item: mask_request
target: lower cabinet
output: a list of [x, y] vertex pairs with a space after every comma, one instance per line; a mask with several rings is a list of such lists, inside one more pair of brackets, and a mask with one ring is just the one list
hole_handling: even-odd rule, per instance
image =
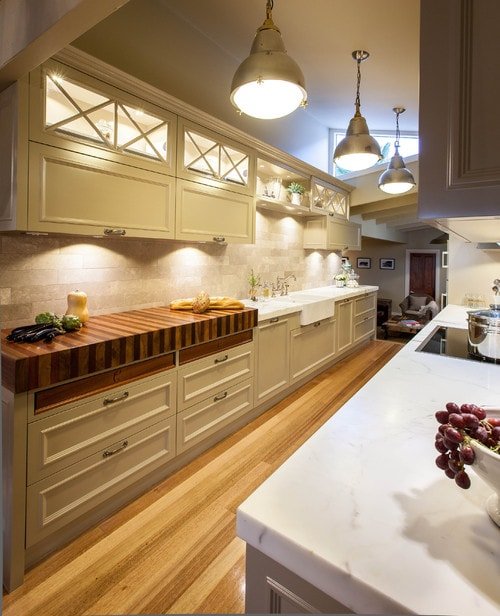
[[367, 293], [363, 295], [338, 301], [335, 306], [335, 313], [337, 321], [337, 352], [342, 353], [348, 350], [357, 343], [374, 335], [376, 330], [376, 293]]
[[255, 365], [255, 405], [262, 403], [276, 395], [288, 387], [290, 380], [290, 330], [300, 326], [298, 315], [275, 317], [260, 323], [257, 328]]
[[337, 352], [342, 353], [351, 347], [353, 343], [353, 300], [348, 298], [335, 303], [335, 312], [337, 323]]
[[123, 386], [108, 389], [104, 392], [86, 397], [77, 402], [62, 404], [34, 419], [28, 426], [27, 484], [26, 505], [26, 547], [29, 548], [114, 496], [175, 457], [176, 370], [169, 370], [156, 375], [143, 378]]
[[214, 435], [222, 429], [243, 416], [253, 408], [253, 379], [248, 379], [238, 385], [222, 390], [209, 398], [177, 414], [177, 454], [182, 453], [187, 450]]
[[312, 372], [323, 364], [333, 359], [336, 353], [336, 342], [335, 319], [332, 317], [304, 326], [300, 327], [291, 331], [290, 381], [294, 381], [303, 377]]

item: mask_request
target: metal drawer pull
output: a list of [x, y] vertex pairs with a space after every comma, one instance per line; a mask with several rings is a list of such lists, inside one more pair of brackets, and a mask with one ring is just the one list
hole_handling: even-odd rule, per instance
[[112, 398], [105, 398], [103, 402], [104, 405], [107, 405], [115, 403], [125, 399], [129, 397], [129, 393], [130, 392], [126, 391]]
[[315, 322], [314, 325], [314, 327], [319, 327], [321, 324], [321, 322]]
[[116, 229], [110, 228], [105, 228], [104, 230], [104, 234], [108, 236], [114, 235], [117, 236], [122, 236], [126, 235], [126, 230], [124, 229], [114, 228]]
[[213, 400], [216, 402], [222, 400], [227, 397], [228, 394], [227, 391], [223, 393], [223, 394], [215, 396]]
[[279, 321], [279, 317], [274, 317], [270, 319], [270, 323], [274, 323]]
[[222, 358], [216, 358], [214, 361], [214, 363], [221, 363], [229, 359], [227, 354]]
[[213, 239], [214, 242], [219, 243], [224, 243], [225, 241], [225, 237], [223, 236], [214, 236]]
[[103, 458], [106, 458], [112, 456], [121, 451], [125, 449], [128, 445], [128, 440], [125, 440], [121, 445], [117, 446], [117, 448], [113, 450], [105, 450], [103, 453]]

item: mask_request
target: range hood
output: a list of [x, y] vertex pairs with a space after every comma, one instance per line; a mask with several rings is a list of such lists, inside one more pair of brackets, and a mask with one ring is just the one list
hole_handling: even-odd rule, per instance
[[482, 249], [500, 249], [500, 216], [498, 217], [457, 218], [437, 219], [435, 222], [441, 230], [459, 237], [465, 241], [478, 244], [478, 249], [487, 244], [488, 247]]

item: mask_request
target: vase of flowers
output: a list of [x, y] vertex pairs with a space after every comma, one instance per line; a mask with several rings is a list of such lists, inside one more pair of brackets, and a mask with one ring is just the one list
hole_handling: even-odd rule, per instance
[[334, 278], [335, 283], [336, 287], [343, 287], [346, 285], [347, 275], [344, 273], [338, 273]]

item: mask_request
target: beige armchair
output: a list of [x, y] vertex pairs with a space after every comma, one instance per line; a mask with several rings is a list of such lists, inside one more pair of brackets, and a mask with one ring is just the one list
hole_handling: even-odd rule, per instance
[[422, 323], [426, 323], [433, 318], [433, 311], [431, 307], [429, 307], [430, 302], [434, 302], [434, 298], [430, 295], [414, 293], [410, 293], [399, 305], [402, 313], [402, 318], [412, 319]]

